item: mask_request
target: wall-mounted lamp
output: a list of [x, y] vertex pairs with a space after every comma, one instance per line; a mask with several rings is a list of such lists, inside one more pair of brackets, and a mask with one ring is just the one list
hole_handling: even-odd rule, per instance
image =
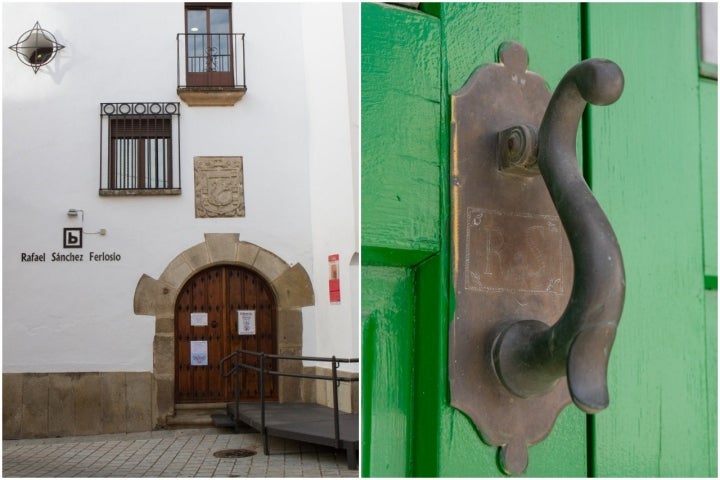
[[[81, 223], [84, 227], [84, 210], [80, 209], [68, 209], [67, 214], [70, 217], [77, 217], [79, 213], [81, 217]], [[100, 231], [94, 232], [85, 232], [83, 229], [83, 233], [89, 234], [93, 234], [106, 235], [107, 231], [104, 227], [98, 230]]]
[[76, 209], [70, 209], [67, 211], [67, 215], [71, 217], [77, 217], [80, 212], [82, 221], [84, 221], [84, 210]]
[[18, 39], [17, 43], [8, 47], [15, 52], [22, 63], [31, 67], [36, 74], [40, 67], [49, 63], [55, 56], [58, 51], [64, 48], [64, 45], [59, 44], [56, 40], [53, 34], [41, 28], [39, 22], [36, 22], [32, 29], [25, 32]]

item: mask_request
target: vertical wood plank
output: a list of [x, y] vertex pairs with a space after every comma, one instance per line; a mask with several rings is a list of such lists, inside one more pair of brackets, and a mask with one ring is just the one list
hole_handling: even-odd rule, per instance
[[710, 277], [707, 282], [711, 284], [714, 276], [714, 288], [717, 288], [718, 212], [717, 182], [718, 178], [718, 124], [717, 107], [718, 103], [717, 86], [717, 80], [701, 78], [699, 82], [699, 101], [700, 113], [702, 172], [703, 214], [704, 254], [705, 277]]
[[707, 477], [718, 478], [718, 456], [713, 454], [718, 452], [717, 426], [718, 422], [718, 373], [717, 369], [718, 363], [717, 347], [718, 343], [718, 290], [706, 290], [705, 300], [706, 310], [706, 374], [708, 393], [706, 401], [707, 409], [707, 423], [708, 433], [706, 437], [708, 445], [708, 466]]
[[[275, 322], [276, 314], [274, 297], [267, 283], [256, 273], [247, 269], [239, 267], [226, 266], [226, 301], [224, 309], [226, 316], [226, 342], [224, 356], [238, 349], [250, 350], [270, 354], [278, 353], [275, 339], [276, 326]], [[258, 372], [249, 370], [243, 370], [240, 376], [240, 394], [243, 399], [256, 399], [260, 396]], [[255, 310], [256, 335], [239, 335], [237, 310]], [[268, 375], [265, 379], [265, 391], [267, 399], [277, 399], [277, 377]], [[259, 357], [251, 355], [242, 355], [242, 362], [253, 365], [259, 365]], [[232, 382], [229, 378], [225, 380], [230, 399], [232, 396]], [[266, 361], [266, 366], [271, 369], [276, 369], [276, 362]]]
[[[529, 70], [540, 73], [553, 89], [564, 73], [580, 60], [580, 13], [578, 4], [447, 3], [442, 5], [441, 11], [448, 94], [458, 90], [478, 66], [496, 61], [497, 48], [506, 40], [520, 41], [529, 52]], [[437, 402], [440, 407], [440, 439], [438, 443], [438, 476], [501, 476], [496, 463], [496, 449], [482, 442], [474, 425], [463, 413], [449, 406], [449, 392], [440, 389]], [[586, 456], [586, 423], [584, 414], [571, 405], [560, 415], [549, 437], [539, 444], [530, 448], [527, 476], [583, 476], [587, 473]], [[446, 316], [438, 325], [439, 346], [433, 347], [437, 363], [447, 358], [447, 335], [449, 324]], [[445, 367], [433, 380], [439, 384], [447, 384], [447, 370]], [[430, 348], [433, 335], [423, 335], [427, 342], [426, 348]], [[548, 25], [552, 25], [552, 35], [548, 34]]]
[[718, 343], [717, 329], [718, 309], [717, 281], [718, 219], [718, 199], [717, 192], [718, 170], [718, 105], [717, 80], [701, 78], [699, 85], [699, 94], [702, 168], [701, 173], [702, 178], [703, 202], [704, 272], [705, 276], [706, 340], [707, 412], [709, 433], [707, 437], [709, 455], [708, 476], [718, 477], [718, 456], [711, 454], [718, 451], [717, 428], [718, 397], [717, 393], [718, 365], [717, 349]]
[[425, 14], [393, 6], [362, 4], [362, 84], [361, 91], [362, 113], [362, 250], [364, 264], [389, 262], [410, 265], [436, 252], [439, 244], [439, 172], [438, 145], [440, 109], [440, 50], [438, 20]]
[[627, 290], [625, 307], [610, 362], [610, 408], [596, 416], [596, 474], [600, 476], [707, 476], [717, 452], [709, 450], [710, 425], [706, 368], [706, 332], [704, 298], [698, 85], [694, 4], [590, 4], [588, 8], [588, 52], [593, 56], [610, 58], [620, 65], [625, 74], [626, 88], [618, 104], [591, 109], [590, 144], [593, 189], [615, 229], [625, 260]]
[[[194, 302], [198, 312], [206, 312], [208, 316], [208, 324], [216, 318], [210, 304], [209, 291], [213, 276], [216, 271], [215, 269], [210, 269], [200, 274], [200, 275], [194, 286]], [[191, 364], [189, 368], [191, 373], [192, 383], [192, 389], [191, 393], [194, 401], [200, 401], [206, 397], [208, 390], [208, 378], [206, 366]], [[190, 326], [190, 335], [191, 341], [206, 341], [208, 326]], [[210, 353], [210, 345], [208, 345], [208, 356]]]
[[186, 400], [191, 387], [188, 366], [190, 362], [189, 353], [189, 344], [188, 340], [190, 333], [190, 315], [193, 305], [192, 282], [188, 282], [183, 288], [176, 301], [175, 316], [175, 360], [176, 364], [175, 373], [175, 401], [180, 402]]
[[[480, 65], [496, 61], [497, 50], [501, 43], [508, 40], [518, 41], [526, 47], [529, 57], [528, 69], [540, 73], [553, 90], [566, 71], [580, 60], [580, 10], [578, 4], [518, 3], [479, 3], [450, 3], [442, 5], [442, 17], [444, 48], [446, 56], [448, 92], [452, 93], [461, 88], [472, 72]], [[552, 34], [548, 32], [552, 24]]]
[[[512, 38], [532, 44], [531, 63], [551, 82], [557, 82], [563, 73], [579, 59], [579, 7], [552, 5], [522, 7], [506, 4], [441, 5], [439, 11], [444, 30], [441, 36], [436, 19], [395, 7], [363, 4], [363, 99], [362, 236], [363, 346], [363, 457], [362, 474], [373, 476], [501, 476], [496, 464], [495, 449], [484, 445], [474, 427], [462, 413], [450, 407], [447, 386], [448, 293], [447, 289], [447, 229], [442, 218], [447, 218], [447, 191], [440, 182], [447, 179], [447, 137], [444, 106], [448, 93], [447, 84], [459, 88], [477, 65], [494, 61], [495, 51], [502, 41]], [[530, 475], [584, 475], [586, 471], [585, 416], [570, 408], [561, 415], [550, 438], [530, 451], [531, 461]], [[371, 268], [367, 265], [397, 265], [413, 269]], [[392, 342], [403, 346], [401, 351], [393, 351], [387, 346]], [[547, 24], [552, 24], [557, 32], [547, 35]]]
[[440, 199], [441, 160], [439, 155], [441, 126], [440, 51], [439, 20], [428, 15], [401, 7], [364, 3], [362, 7], [362, 266], [362, 440], [362, 476], [415, 476], [414, 464], [419, 460], [413, 450], [414, 427], [431, 419], [417, 417], [414, 412], [415, 344], [415, 299], [413, 266], [438, 252], [441, 234]]
[[413, 425], [417, 421], [413, 415], [413, 397], [414, 325], [414, 278], [411, 270], [403, 268], [364, 267], [362, 279], [363, 296], [362, 327], [363, 348], [362, 363], [362, 459], [361, 476], [388, 477], [400, 477], [413, 476], [412, 467], [413, 454], [412, 449]]

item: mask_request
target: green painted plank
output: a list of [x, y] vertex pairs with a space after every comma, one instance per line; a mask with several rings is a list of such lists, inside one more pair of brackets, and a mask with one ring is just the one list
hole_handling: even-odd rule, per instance
[[705, 297], [706, 317], [706, 368], [707, 388], [708, 392], [707, 399], [707, 409], [708, 427], [711, 433], [707, 436], [708, 444], [708, 450], [711, 454], [708, 458], [709, 463], [708, 468], [708, 476], [714, 478], [718, 477], [718, 456], [711, 453], [718, 452], [717, 426], [718, 424], [718, 397], [717, 393], [718, 373], [718, 358], [717, 354], [718, 338], [718, 293], [715, 289], [714, 291], [706, 291]]
[[363, 476], [412, 476], [417, 456], [414, 451], [414, 431], [419, 423], [414, 413], [415, 335], [417, 320], [415, 312], [415, 272], [411, 269], [387, 267], [410, 267], [437, 253], [440, 242], [440, 173], [439, 160], [440, 104], [440, 49], [438, 20], [422, 13], [387, 5], [362, 4], [362, 265], [362, 298], [363, 320], [362, 347], [362, 438], [361, 471]]
[[[441, 451], [438, 477], [503, 477], [497, 464], [497, 449], [478, 441], [478, 433], [471, 421], [462, 412], [447, 405], [441, 411], [441, 419], [447, 428], [442, 428], [439, 444], [444, 447]], [[529, 451], [529, 464], [525, 477], [582, 477], [586, 475], [586, 440], [585, 415], [573, 406], [569, 406], [559, 416], [550, 435], [541, 443], [531, 447]]]
[[580, 9], [577, 4], [549, 3], [471, 3], [443, 5], [442, 14], [447, 62], [448, 89], [451, 93], [461, 88], [474, 69], [483, 64], [495, 62], [497, 49], [502, 42], [508, 40], [518, 41], [526, 47], [529, 55], [529, 70], [540, 73], [553, 89], [568, 69], [579, 61], [581, 52], [580, 41]]
[[610, 362], [609, 376], [611, 403], [609, 408], [596, 416], [595, 473], [599, 476], [705, 476], [711, 473], [708, 467], [716, 451], [710, 451], [707, 378], [703, 270], [698, 87], [696, 55], [695, 8], [694, 4], [597, 4], [588, 4], [588, 51], [592, 56], [610, 58], [622, 67], [627, 85], [622, 97], [615, 105], [591, 109], [590, 151], [594, 191], [614, 227], [623, 252], [627, 287], [625, 308]]
[[438, 19], [423, 13], [388, 5], [363, 4], [361, 54], [362, 149], [361, 240], [364, 248], [418, 251], [431, 255], [438, 250], [440, 234], [437, 221], [439, 213], [439, 184], [438, 143], [440, 111], [439, 24]]
[[440, 416], [438, 412], [444, 407], [446, 394], [440, 386], [447, 385], [447, 362], [443, 361], [447, 356], [447, 344], [439, 339], [444, 339], [443, 328], [448, 312], [448, 300], [447, 263], [443, 254], [438, 254], [416, 268], [416, 310], [417, 314], [416, 331], [416, 362], [414, 399], [415, 403], [415, 429], [414, 442], [415, 460], [412, 473], [414, 477], [430, 477], [437, 476], [441, 460], [439, 455], [442, 450], [438, 433], [440, 429]]
[[[536, 4], [484, 3], [462, 4], [448, 3], [441, 6], [448, 93], [461, 88], [474, 69], [483, 64], [496, 61], [495, 55], [498, 47], [505, 40], [516, 40], [524, 44], [529, 53], [530, 62], [529, 69], [538, 72], [553, 86], [580, 59], [579, 6], [571, 4]], [[435, 402], [440, 407], [437, 475], [454, 477], [483, 476], [502, 476], [496, 462], [497, 449], [483, 443], [473, 423], [461, 412], [449, 406], [449, 391], [438, 388]], [[572, 405], [560, 415], [552, 432], [546, 440], [530, 449], [528, 476], [583, 476], [587, 473], [586, 416]], [[443, 317], [437, 326], [438, 345], [433, 349], [426, 346], [425, 360], [431, 354], [437, 363], [447, 359], [448, 321], [450, 314]], [[447, 386], [447, 367], [438, 375], [428, 375], [429, 381]], [[418, 376], [416, 389], [424, 388], [422, 381]], [[435, 340], [435, 336], [423, 335], [419, 337]], [[548, 25], [553, 25], [552, 34], [548, 34]]]
[[707, 409], [708, 425], [710, 429], [708, 440], [709, 461], [708, 476], [718, 477], [718, 457], [711, 452], [718, 452], [717, 429], [717, 410], [718, 406], [717, 385], [717, 347], [718, 343], [717, 330], [718, 299], [717, 290], [717, 261], [718, 239], [717, 206], [718, 152], [717, 81], [701, 78], [699, 82], [699, 97], [701, 140], [701, 167], [703, 198], [703, 220], [705, 288], [714, 290], [705, 292], [706, 321], [706, 351]]
[[705, 277], [715, 277], [715, 285], [717, 285], [718, 213], [717, 181], [718, 177], [718, 111], [717, 81], [701, 78], [699, 82], [699, 97], [700, 113], [702, 173], [703, 211], [704, 253]]
[[362, 267], [362, 319], [361, 410], [362, 414], [361, 463], [361, 474], [365, 477], [402, 477], [411, 474], [413, 417], [412, 379], [413, 371], [413, 349], [414, 281], [412, 271], [404, 268]]
[[422, 262], [435, 252], [430, 251], [403, 249], [385, 248], [381, 247], [363, 246], [361, 249], [361, 261], [363, 266], [384, 266], [407, 267], [412, 267]]

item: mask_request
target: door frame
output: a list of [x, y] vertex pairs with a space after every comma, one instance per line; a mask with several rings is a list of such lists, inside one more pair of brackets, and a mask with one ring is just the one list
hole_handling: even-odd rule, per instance
[[[314, 292], [310, 278], [301, 263], [291, 265], [272, 252], [252, 243], [240, 241], [238, 233], [206, 233], [204, 242], [195, 245], [178, 254], [167, 266], [158, 279], [143, 273], [137, 284], [134, 297], [134, 312], [138, 315], [150, 315], [155, 317], [155, 334], [153, 342], [153, 382], [152, 413], [156, 426], [166, 425], [166, 416], [174, 414], [175, 358], [174, 348], [175, 334], [174, 309], [177, 298], [184, 284], [197, 273], [209, 267], [221, 264], [242, 266], [256, 272], [268, 282], [275, 296], [277, 304], [277, 350], [279, 355], [301, 356], [302, 352], [302, 307], [314, 305]], [[278, 383], [278, 398], [280, 402], [300, 401], [302, 395], [300, 378], [282, 377]], [[280, 361], [278, 366], [280, 370], [293, 373], [301, 373], [302, 365], [292, 361]]]

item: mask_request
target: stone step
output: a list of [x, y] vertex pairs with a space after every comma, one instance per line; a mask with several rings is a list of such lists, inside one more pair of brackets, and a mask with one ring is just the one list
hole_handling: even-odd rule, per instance
[[198, 427], [213, 426], [212, 415], [220, 414], [224, 414], [225, 403], [197, 403], [193, 404], [175, 404], [175, 414], [166, 416], [166, 424], [170, 427]]
[[235, 423], [229, 415], [225, 414], [212, 414], [211, 417], [213, 425], [217, 427], [228, 428], [235, 428]]
[[225, 410], [226, 406], [226, 402], [217, 402], [213, 403], [197, 403], [179, 404], [175, 404], [175, 410], [176, 414], [183, 413], [212, 413], [221, 412]]

